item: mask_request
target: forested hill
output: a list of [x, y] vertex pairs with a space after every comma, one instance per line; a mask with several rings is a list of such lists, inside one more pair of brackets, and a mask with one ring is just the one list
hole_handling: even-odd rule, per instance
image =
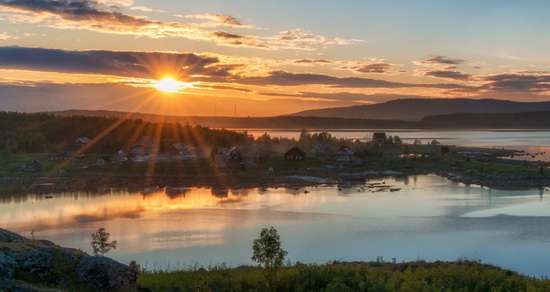
[[189, 117], [182, 117], [180, 123], [169, 123], [151, 122], [140, 119], [133, 119], [129, 114], [127, 118], [88, 116], [59, 116], [43, 113], [17, 113], [0, 111], [0, 153], [51, 151], [72, 143], [76, 137], [98, 137], [98, 142], [93, 144], [96, 151], [113, 152], [122, 149], [126, 150], [142, 136], [158, 136], [163, 141], [184, 142], [193, 145], [198, 145], [202, 142], [211, 145], [231, 146], [243, 138], [243, 133], [214, 129], [223, 127], [230, 128], [240, 128], [285, 129], [298, 130], [303, 129], [328, 131], [342, 129], [510, 129], [550, 129], [550, 111], [538, 112], [491, 114], [480, 114], [466, 113], [426, 117], [418, 122], [328, 118], [290, 117], [254, 118], [201, 118], [201, 125], [181, 123], [187, 121], [191, 121]]
[[333, 108], [304, 111], [292, 114], [291, 116], [339, 117], [373, 119], [395, 120], [418, 121], [427, 116], [452, 114], [459, 113], [510, 113], [525, 112], [550, 111], [550, 102], [517, 102], [505, 100], [487, 99], [466, 99], [462, 98], [454, 99], [417, 99], [402, 99], [389, 101], [384, 103], [338, 108]]
[[109, 111], [73, 110], [66, 111], [50, 112], [57, 116], [92, 116], [111, 117], [133, 119], [139, 119], [150, 122], [164, 122], [207, 126], [213, 128], [234, 128], [257, 129], [272, 129], [276, 128], [289, 129], [334, 129], [357, 128], [406, 128], [415, 127], [416, 124], [404, 121], [394, 120], [351, 119], [342, 118], [302, 117], [279, 116], [277, 117], [220, 117], [198, 116], [167, 116], [150, 114]]
[[280, 117], [200, 117], [178, 116], [166, 116], [146, 114], [104, 111], [88, 111], [77, 110], [52, 113], [57, 116], [100, 116], [114, 118], [126, 117], [128, 119], [139, 119], [149, 122], [162, 122], [175, 123], [206, 126], [213, 128], [271, 129], [288, 129], [299, 130], [303, 128], [324, 130], [339, 129], [428, 129], [528, 129], [550, 129], [550, 111], [539, 111], [516, 113], [459, 113], [443, 115], [434, 115], [428, 116], [419, 121], [415, 122], [392, 120], [355, 119], [337, 118], [309, 117], [292, 116]]

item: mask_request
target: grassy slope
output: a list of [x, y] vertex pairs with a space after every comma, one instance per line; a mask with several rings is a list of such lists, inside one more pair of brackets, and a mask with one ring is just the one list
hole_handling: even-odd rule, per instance
[[[297, 264], [290, 267], [286, 267], [281, 270], [274, 290], [279, 291], [550, 291], [550, 280], [532, 278], [510, 271], [472, 261], [426, 263], [422, 262], [396, 263], [373, 262], [369, 263], [340, 263], [336, 262], [323, 265], [311, 265]], [[232, 268], [219, 267], [208, 270], [200, 268], [188, 271], [160, 272], [143, 272], [137, 282], [144, 287], [157, 291], [206, 291], [267, 291], [261, 268], [245, 267]]]

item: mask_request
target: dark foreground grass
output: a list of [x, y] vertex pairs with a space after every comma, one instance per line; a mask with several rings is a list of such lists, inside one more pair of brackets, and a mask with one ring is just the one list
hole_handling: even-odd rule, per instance
[[[322, 265], [307, 265], [299, 263], [289, 267], [285, 267], [281, 269], [272, 291], [550, 291], [550, 280], [533, 278], [507, 270], [473, 261], [457, 261], [428, 263], [424, 262], [392, 263], [373, 262], [369, 263], [345, 263], [335, 262]], [[206, 270], [201, 268], [187, 271], [159, 272], [143, 272], [137, 281], [142, 287], [157, 291], [264, 291], [269, 290], [264, 280], [262, 270], [255, 267], [244, 267], [230, 268], [223, 267]]]

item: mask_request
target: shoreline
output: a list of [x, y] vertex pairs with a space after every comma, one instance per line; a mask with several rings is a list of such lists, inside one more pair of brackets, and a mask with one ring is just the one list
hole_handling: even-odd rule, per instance
[[336, 171], [312, 171], [306, 174], [302, 173], [296, 174], [277, 174], [261, 172], [244, 172], [233, 174], [228, 174], [201, 176], [167, 175], [111, 175], [107, 176], [85, 175], [74, 177], [52, 176], [22, 177], [6, 177], [0, 178], [0, 192], [3, 186], [21, 186], [21, 190], [12, 190], [13, 193], [49, 193], [75, 191], [101, 192], [108, 189], [127, 189], [133, 191], [140, 191], [150, 188], [178, 188], [195, 187], [216, 189], [220, 188], [233, 189], [274, 188], [284, 187], [291, 188], [298, 188], [325, 185], [349, 184], [353, 186], [364, 185], [365, 181], [372, 179], [397, 176], [434, 175], [444, 177], [452, 181], [466, 185], [476, 185], [493, 189], [510, 190], [547, 190], [550, 186], [550, 176], [526, 177], [499, 176], [473, 171], [462, 171], [458, 169], [441, 170], [409, 169], [392, 170], [345, 169]]
[[[233, 189], [256, 188], [272, 188], [285, 187], [296, 188], [326, 184], [337, 185], [341, 183], [360, 185], [371, 179], [392, 176], [425, 175], [437, 175], [459, 183], [503, 190], [544, 190], [550, 188], [550, 162], [505, 159], [519, 152], [514, 150], [489, 148], [452, 147], [450, 153], [442, 154], [438, 146], [422, 146], [404, 145], [388, 150], [389, 155], [382, 157], [364, 157], [359, 165], [339, 162], [332, 156], [321, 156], [299, 161], [287, 161], [282, 157], [274, 156], [266, 163], [253, 169], [237, 168], [216, 168], [209, 159], [201, 158], [190, 160], [167, 156], [155, 161], [129, 164], [125, 162], [95, 163], [101, 155], [88, 155], [84, 160], [79, 158], [59, 162], [46, 160], [38, 170], [23, 170], [22, 167], [35, 163], [41, 165], [47, 156], [42, 154], [9, 158], [13, 169], [0, 174], [0, 196], [34, 193], [43, 194], [49, 192], [79, 191], [100, 192], [113, 188], [140, 191], [151, 188], [167, 187], [172, 188], [196, 187]], [[410, 148], [410, 156], [403, 156], [402, 147]]]

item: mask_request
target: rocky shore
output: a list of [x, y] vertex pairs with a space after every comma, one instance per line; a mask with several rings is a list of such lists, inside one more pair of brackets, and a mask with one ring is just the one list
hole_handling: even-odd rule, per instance
[[99, 256], [91, 256], [79, 250], [61, 247], [47, 240], [32, 240], [0, 228], [0, 291], [45, 291], [44, 289], [53, 288], [74, 291], [78, 290], [87, 291], [110, 291], [117, 290], [134, 291], [140, 289], [136, 283], [138, 271], [107, 257]]

